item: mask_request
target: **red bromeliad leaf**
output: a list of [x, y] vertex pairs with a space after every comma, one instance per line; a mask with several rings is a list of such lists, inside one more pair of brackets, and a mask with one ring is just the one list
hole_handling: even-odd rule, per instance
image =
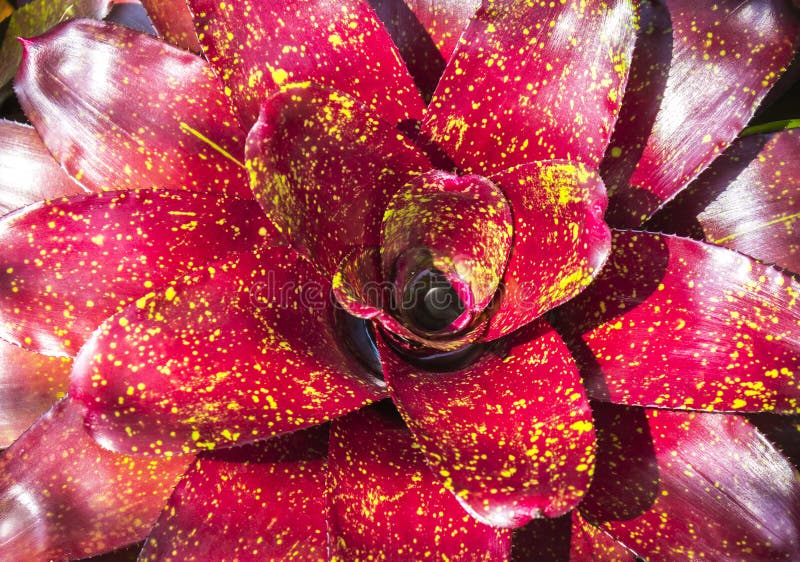
[[192, 17], [185, 0], [141, 0], [154, 26], [161, 37], [169, 43], [186, 50], [197, 53], [201, 53], [202, 49], [197, 37]]
[[611, 259], [593, 285], [558, 311], [558, 325], [564, 328], [580, 366], [590, 397], [615, 403], [673, 408], [752, 412], [766, 410], [791, 413], [800, 411], [800, 373], [797, 368], [800, 349], [800, 283], [780, 271], [732, 251], [688, 239], [637, 232], [615, 232]]
[[510, 532], [483, 525], [468, 515], [450, 493], [444, 489], [425, 464], [423, 457], [414, 446], [413, 437], [401, 421], [389, 413], [368, 409], [333, 422], [330, 442], [328, 487], [331, 560], [381, 559], [388, 553], [401, 560], [421, 560], [426, 559], [499, 561], [507, 559], [510, 548]]
[[18, 8], [11, 16], [0, 47], [0, 87], [6, 86], [14, 76], [16, 72], [23, 55], [22, 46], [17, 38], [21, 37], [26, 38], [41, 34], [57, 24], [69, 19], [86, 17], [103, 18], [108, 12], [111, 4], [111, 0], [35, 0], [23, 6], [18, 0]]
[[194, 15], [199, 39], [211, 64], [215, 68], [234, 103], [245, 128], [249, 128], [258, 118], [260, 106], [270, 93], [289, 83], [310, 81], [346, 92], [374, 109], [383, 118], [393, 125], [401, 121], [420, 118], [423, 105], [414, 83], [388, 34], [367, 2], [356, 0], [342, 0], [335, 2], [316, 0], [257, 2], [246, 0], [225, 3], [217, 0], [189, 0], [188, 4]]
[[513, 220], [509, 204], [503, 193], [494, 183], [480, 176], [456, 176], [437, 169], [415, 177], [392, 197], [383, 216], [380, 242], [383, 278], [392, 281], [398, 289], [399, 300], [405, 300], [402, 293], [422, 269], [431, 269], [439, 272], [448, 278], [465, 308], [464, 320], [469, 321], [482, 312], [492, 298], [503, 274], [511, 245], [513, 230]]
[[489, 329], [484, 339], [492, 340], [510, 333], [582, 291], [599, 272], [610, 251], [610, 233], [603, 219], [606, 203], [605, 187], [597, 174], [587, 171], [582, 165], [561, 161], [545, 161], [520, 166], [490, 177], [506, 192], [514, 217], [514, 244], [503, 279], [502, 290], [494, 304], [495, 310], [489, 321]]
[[699, 10], [692, 0], [666, 0], [666, 6], [644, 3], [641, 21], [642, 29], [634, 56], [629, 87], [626, 93], [620, 118], [601, 169], [610, 193], [609, 222], [616, 227], [638, 227], [663, 203], [674, 195], [706, 167], [742, 130], [780, 74], [794, 56], [800, 30], [800, 15], [784, 0], [761, 0], [743, 3], [739, 0], [723, 0], [710, 9]]
[[6, 447], [18, 437], [58, 399], [66, 394], [69, 374], [72, 362], [68, 358], [49, 357], [38, 354], [0, 340], [0, 448]]
[[314, 425], [356, 409], [383, 396], [377, 380], [338, 344], [339, 335], [335, 330], [329, 282], [289, 247], [265, 247], [253, 253], [236, 253], [135, 302], [101, 326], [83, 348], [74, 363], [70, 393], [88, 407], [87, 422], [95, 438], [109, 449], [147, 454], [229, 447]]
[[108, 317], [130, 302], [178, 276], [234, 251], [258, 247], [272, 231], [255, 201], [181, 191], [140, 190], [83, 195], [31, 205], [3, 218], [0, 222], [0, 326], [4, 338], [42, 353], [54, 355], [74, 355], [91, 333]]
[[594, 410], [599, 446], [597, 469], [589, 494], [580, 507], [583, 516], [652, 562], [684, 560], [797, 560], [800, 555], [800, 476], [773, 446], [744, 419], [734, 415], [642, 409], [599, 404]]
[[244, 561], [282, 560], [325, 561], [327, 547], [325, 486], [328, 427], [324, 425], [274, 438], [270, 440], [198, 456], [197, 461], [180, 482], [146, 542], [139, 562], [207, 560], [235, 560]]
[[701, 237], [712, 243], [729, 247], [766, 262], [776, 264], [795, 272], [800, 272], [800, 241], [798, 204], [800, 197], [800, 130], [785, 130], [769, 135], [754, 135], [739, 139], [694, 182], [673, 200], [648, 223], [648, 228]]
[[253, 193], [269, 217], [277, 224], [285, 238], [330, 277], [337, 271], [340, 262], [355, 246], [378, 246], [382, 216], [391, 195], [416, 174], [431, 167], [420, 151], [375, 113], [356, 100], [339, 92], [311, 85], [291, 88], [273, 95], [264, 105], [258, 122], [248, 135], [246, 152]]
[[619, 108], [634, 36], [633, 6], [629, 0], [614, 0], [607, 3], [577, 1], [530, 4], [519, 0], [485, 4], [470, 23], [439, 84], [423, 123], [423, 130], [442, 146], [455, 163], [468, 171], [488, 174], [534, 160], [569, 159], [596, 165], [604, 153]]
[[472, 17], [481, 5], [480, 0], [403, 0], [428, 32], [435, 43], [445, 61], [449, 60], [456, 47], [460, 37]]
[[43, 144], [38, 135], [32, 127], [9, 121], [0, 120], [0, 215], [39, 201], [82, 193], [83, 189], [62, 170]]
[[245, 197], [249, 196], [242, 158], [245, 137], [209, 67], [198, 57], [167, 45], [154, 38], [120, 26], [87, 20], [79, 20], [59, 27], [43, 36], [27, 42], [24, 60], [16, 79], [15, 88], [22, 107], [49, 149], [70, 175], [91, 191], [150, 187], [191, 189], [197, 191], [212, 191]]
[[5, 452], [0, 461], [0, 549], [5, 560], [41, 560], [82, 558], [109, 551], [143, 539], [157, 518], [173, 487], [190, 462], [191, 457], [179, 456], [168, 459], [145, 459], [120, 455], [101, 448], [84, 431], [82, 418], [77, 406], [65, 398], [55, 406]]
[[416, 438], [432, 470], [476, 518], [496, 526], [517, 527], [536, 517], [556, 517], [574, 507], [585, 494], [593, 470], [595, 442], [591, 413], [578, 374], [568, 350], [559, 336], [543, 321], [518, 332], [508, 343], [507, 349], [491, 351], [464, 369], [444, 373], [427, 371], [399, 358], [379, 340], [384, 374], [400, 411]]

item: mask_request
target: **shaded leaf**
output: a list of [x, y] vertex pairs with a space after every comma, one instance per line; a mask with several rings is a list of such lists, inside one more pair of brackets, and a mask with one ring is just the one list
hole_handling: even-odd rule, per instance
[[202, 50], [195, 31], [194, 22], [185, 0], [141, 0], [149, 16], [160, 37], [169, 43], [186, 50], [199, 54]]
[[763, 261], [775, 264], [795, 272], [800, 272], [800, 234], [798, 230], [800, 194], [800, 131], [794, 129], [763, 135], [754, 135], [739, 139], [694, 182], [661, 210], [648, 224], [648, 228], [688, 235], [693, 235], [713, 243], [734, 249]]
[[664, 202], [681, 190], [717, 157], [746, 125], [771, 87], [794, 56], [800, 31], [800, 15], [784, 0], [760, 0], [749, 2], [730, 0], [719, 2], [711, 9], [700, 9], [690, 0], [666, 0], [665, 4], [644, 2], [641, 17], [641, 28], [631, 69], [630, 86], [626, 91], [619, 120], [601, 169], [610, 197], [608, 220], [612, 226], [628, 228], [640, 226]]
[[[615, 538], [651, 561], [695, 560], [702, 557], [712, 560], [796, 560], [800, 554], [800, 476], [775, 448], [743, 418], [733, 415], [641, 409], [599, 404], [594, 409], [599, 444], [598, 467], [589, 494], [579, 508], [586, 519], [606, 530]], [[640, 441], [639, 454], [631, 454], [631, 438]], [[609, 509], [609, 502], [625, 509]]]

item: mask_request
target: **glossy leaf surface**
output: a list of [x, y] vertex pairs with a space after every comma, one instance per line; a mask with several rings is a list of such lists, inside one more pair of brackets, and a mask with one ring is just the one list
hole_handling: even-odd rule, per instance
[[754, 135], [739, 139], [694, 182], [652, 219], [648, 226], [671, 232], [697, 236], [715, 244], [731, 248], [761, 260], [796, 272], [800, 271], [800, 178], [800, 130], [787, 130], [767, 135]]
[[399, 558], [408, 560], [437, 559], [491, 561], [506, 560], [510, 547], [510, 532], [483, 525], [468, 515], [450, 493], [444, 489], [425, 464], [423, 457], [415, 447], [411, 434], [398, 418], [368, 409], [333, 422], [331, 433], [328, 488], [330, 497], [329, 520], [331, 559], [340, 560]]
[[66, 394], [71, 363], [68, 358], [49, 357], [38, 354], [0, 340], [0, 448], [7, 447], [60, 398]]
[[603, 219], [606, 203], [605, 187], [599, 177], [581, 165], [563, 161], [545, 161], [520, 166], [491, 177], [504, 191], [511, 206], [514, 219], [514, 240], [510, 258], [504, 274], [501, 292], [496, 299], [485, 340], [491, 340], [510, 333], [572, 297], [584, 289], [599, 272], [610, 251], [610, 233]]
[[3, 454], [0, 464], [0, 554], [6, 560], [38, 560], [83, 558], [109, 551], [143, 539], [156, 520], [178, 479], [191, 461], [191, 457], [179, 456], [168, 459], [147, 459], [120, 455], [101, 448], [84, 431], [81, 413], [75, 404], [66, 399], [56, 405]]
[[773, 446], [745, 420], [739, 416], [650, 410], [599, 404], [594, 410], [599, 443], [598, 466], [590, 492], [580, 509], [584, 516], [647, 559], [654, 561], [694, 560], [701, 556], [716, 560], [793, 560], [800, 556], [800, 480], [798, 474]]
[[7, 86], [14, 76], [22, 59], [23, 49], [17, 37], [29, 38], [41, 34], [61, 22], [75, 18], [91, 17], [102, 18], [108, 13], [111, 4], [111, 0], [35, 0], [31, 2], [17, 3], [19, 7], [11, 16], [0, 46], [0, 87]]
[[271, 93], [290, 83], [309, 81], [346, 92], [374, 109], [383, 118], [393, 125], [410, 118], [419, 118], [423, 108], [422, 101], [409, 74], [387, 32], [367, 2], [356, 0], [343, 0], [336, 2], [317, 0], [262, 2], [247, 0], [226, 3], [215, 0], [189, 0], [188, 4], [194, 15], [199, 38], [208, 59], [219, 75], [238, 112], [243, 125], [248, 129], [257, 120], [260, 106]]
[[348, 252], [356, 246], [378, 246], [381, 218], [391, 195], [417, 173], [430, 167], [424, 156], [394, 128], [358, 101], [342, 93], [311, 85], [290, 88], [269, 98], [265, 104], [258, 122], [248, 135], [246, 152], [253, 193], [269, 217], [277, 224], [285, 238], [330, 277]]
[[327, 547], [325, 484], [328, 426], [320, 426], [253, 444], [217, 452], [201, 454], [180, 482], [146, 542], [139, 560], [143, 562], [153, 561], [202, 562], [209, 560], [237, 560], [241, 561], [286, 560], [324, 561]]
[[690, 0], [668, 0], [663, 4], [643, 3], [641, 30], [619, 121], [602, 167], [602, 173], [610, 193], [609, 224], [618, 227], [638, 227], [665, 201], [677, 193], [729, 145], [754, 114], [761, 101], [794, 56], [800, 31], [800, 13], [784, 0], [760, 0], [743, 3], [738, 0], [725, 0], [708, 9], [700, 9]]
[[558, 311], [558, 324], [568, 333], [590, 397], [617, 403], [675, 408], [749, 412], [767, 410], [795, 413], [800, 407], [797, 366], [800, 355], [800, 284], [786, 274], [730, 250], [687, 239], [636, 232], [615, 232], [611, 259], [593, 285]]
[[109, 316], [127, 304], [172, 279], [232, 251], [256, 247], [267, 238], [268, 224], [254, 201], [181, 191], [139, 190], [76, 196], [32, 205], [0, 220], [0, 288], [0, 325], [6, 338], [28, 348], [52, 355], [74, 355], [93, 331]]
[[83, 193], [83, 189], [62, 170], [43, 144], [38, 135], [32, 127], [10, 121], [0, 120], [0, 216], [14, 210], [39, 201]]
[[26, 43], [26, 54], [15, 83], [15, 90], [23, 108], [48, 148], [67, 172], [90, 191], [157, 187], [216, 192], [248, 197], [247, 180], [242, 161], [245, 136], [209, 67], [199, 57], [169, 46], [154, 38], [121, 26], [88, 20], [79, 20], [56, 28], [47, 34]]
[[544, 322], [519, 331], [503, 349], [488, 352], [467, 367], [446, 372], [431, 372], [403, 360], [386, 347], [380, 347], [383, 370], [393, 398], [433, 471], [471, 513], [484, 522], [503, 527], [519, 527], [537, 516], [557, 517], [574, 507], [585, 493], [593, 470], [595, 443], [591, 414], [578, 374], [568, 350], [555, 332]]
[[97, 441], [115, 450], [157, 455], [169, 451], [191, 451], [235, 446], [321, 423], [367, 404], [381, 396], [378, 381], [339, 344], [333, 320], [329, 283], [288, 247], [266, 247], [253, 253], [236, 253], [166, 287], [146, 295], [103, 324], [82, 349], [74, 364], [70, 392], [88, 408], [87, 423]]
[[497, 2], [483, 5], [470, 23], [438, 86], [423, 123], [423, 130], [442, 146], [455, 163], [470, 172], [489, 174], [534, 160], [568, 159], [596, 165], [602, 157], [618, 112], [634, 37], [634, 9], [628, 0], [615, 0], [607, 3], [570, 1], [549, 3]]

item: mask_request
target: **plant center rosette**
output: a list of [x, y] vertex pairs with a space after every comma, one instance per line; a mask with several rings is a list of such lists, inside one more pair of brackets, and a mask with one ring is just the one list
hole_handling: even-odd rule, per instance
[[[585, 492], [592, 473], [595, 445], [590, 408], [575, 368], [566, 363], [553, 365], [539, 346], [559, 346], [544, 319], [517, 336], [513, 354], [503, 340], [485, 356], [480, 352], [578, 294], [598, 274], [610, 251], [611, 234], [603, 219], [607, 198], [600, 175], [581, 164], [564, 160], [547, 160], [518, 165], [486, 176], [432, 168], [424, 151], [367, 107], [343, 93], [313, 85], [288, 86], [262, 106], [259, 120], [248, 136], [246, 151], [254, 196], [278, 229], [330, 279], [337, 304], [349, 315], [375, 322], [382, 373], [390, 394], [421, 445], [432, 468], [475, 516], [495, 526], [518, 526], [533, 517], [558, 516], [575, 506]], [[514, 399], [498, 397], [485, 379], [497, 377], [507, 380]], [[529, 419], [548, 419], [546, 426], [530, 426]], [[320, 169], [308, 170], [307, 162], [312, 158]], [[546, 457], [537, 453], [548, 442]], [[513, 442], [515, 447], [490, 445]], [[357, 208], [357, 219], [347, 215]], [[494, 401], [497, 409], [485, 408]]]

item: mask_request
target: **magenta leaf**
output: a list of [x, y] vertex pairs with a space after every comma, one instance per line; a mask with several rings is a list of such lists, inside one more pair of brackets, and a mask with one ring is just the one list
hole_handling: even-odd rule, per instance
[[493, 305], [494, 310], [485, 339], [491, 340], [510, 333], [558, 305], [573, 297], [586, 287], [599, 272], [610, 251], [610, 233], [603, 219], [606, 203], [605, 189], [598, 175], [581, 165], [564, 161], [545, 161], [519, 166], [490, 177], [506, 192], [514, 217], [514, 241], [510, 259], [503, 277], [502, 289]]
[[374, 112], [356, 100], [340, 92], [312, 85], [289, 88], [270, 97], [264, 105], [258, 122], [248, 135], [246, 152], [253, 193], [269, 217], [277, 224], [285, 238], [331, 278], [341, 262], [354, 246], [378, 246], [382, 216], [391, 195], [414, 175], [431, 167], [428, 161], [414, 146]]
[[0, 540], [3, 558], [10, 560], [41, 560], [82, 558], [110, 551], [145, 538], [178, 480], [191, 461], [191, 457], [183, 456], [161, 459], [129, 457], [105, 450], [86, 434], [79, 408], [66, 398], [57, 404], [5, 452], [0, 461]]
[[257, 120], [261, 104], [271, 93], [288, 84], [309, 81], [346, 92], [370, 107], [392, 125], [408, 119], [419, 119], [423, 108], [421, 97], [387, 32], [368, 3], [357, 0], [343, 0], [332, 2], [318, 0], [257, 2], [249, 0], [225, 3], [214, 0], [189, 0], [199, 38], [208, 59], [219, 75], [238, 112], [243, 125], [248, 129]]
[[139, 560], [143, 562], [162, 560], [235, 560], [243, 561], [286, 560], [325, 561], [327, 547], [325, 486], [328, 426], [320, 426], [249, 445], [200, 455], [178, 485], [147, 540]]
[[388, 553], [405, 560], [435, 559], [497, 561], [506, 560], [510, 549], [510, 532], [481, 524], [466, 513], [452, 495], [444, 489], [425, 464], [422, 454], [415, 447], [411, 434], [393, 412], [368, 409], [337, 420], [332, 424], [329, 459], [329, 523], [331, 560], [377, 559]]
[[625, 404], [687, 409], [752, 412], [766, 410], [793, 413], [800, 409], [797, 365], [800, 337], [800, 284], [786, 274], [730, 250], [687, 239], [636, 232], [615, 232], [611, 259], [593, 285], [558, 311], [558, 323], [568, 336], [581, 367], [587, 389], [591, 398]]
[[537, 517], [556, 517], [576, 506], [586, 492], [593, 469], [595, 442], [591, 413], [576, 369], [568, 350], [559, 337], [546, 323], [540, 322], [517, 332], [503, 348], [488, 351], [478, 360], [459, 370], [444, 372], [431, 372], [403, 360], [379, 341], [384, 372], [391, 394], [431, 468], [443, 483], [475, 517], [484, 522], [500, 527], [518, 527]]
[[14, 210], [39, 201], [82, 193], [83, 189], [62, 170], [43, 144], [38, 135], [32, 127], [10, 121], [0, 120], [0, 216]]
[[72, 362], [67, 358], [45, 356], [19, 347], [0, 340], [0, 448], [7, 447], [16, 439], [58, 399], [66, 394]]
[[244, 135], [209, 67], [198, 57], [167, 45], [159, 40], [124, 27], [90, 20], [78, 20], [58, 27], [43, 36], [26, 42], [25, 57], [16, 78], [15, 90], [23, 108], [47, 147], [69, 174], [90, 191], [159, 187], [218, 192], [245, 197], [249, 196], [243, 161]]
[[597, 470], [589, 494], [580, 507], [583, 517], [647, 559], [655, 562], [706, 558], [712, 560], [796, 560], [800, 555], [800, 475], [770, 443], [741, 416], [709, 413], [650, 410], [599, 403], [595, 409], [599, 448]]
[[0, 222], [0, 326], [4, 338], [23, 346], [49, 355], [74, 355], [88, 337], [104, 320], [127, 304], [172, 279], [232, 251], [254, 248], [274, 232], [254, 201], [184, 191], [139, 190], [82, 195], [31, 205], [3, 218]]
[[800, 18], [796, 9], [783, 0], [762, 0], [744, 3], [738, 0], [727, 0], [715, 4], [715, 9], [699, 10], [692, 0], [667, 0], [666, 5], [643, 2], [641, 28], [619, 120], [601, 169], [610, 194], [609, 223], [613, 226], [627, 228], [638, 227], [663, 203], [682, 189], [717, 157], [746, 125], [771, 87], [794, 56], [800, 31]]
[[231, 447], [318, 424], [372, 402], [384, 394], [378, 381], [340, 345], [334, 322], [329, 283], [292, 249], [284, 246], [265, 247], [253, 253], [235, 253], [142, 298], [105, 322], [82, 349], [73, 366], [70, 394], [87, 407], [87, 423], [94, 437], [109, 449], [147, 454]]
[[798, 201], [800, 193], [800, 130], [786, 130], [766, 135], [753, 135], [739, 139], [694, 182], [658, 213], [648, 225], [648, 229], [657, 229], [689, 235], [696, 235], [710, 242], [736, 250], [768, 263], [772, 263], [795, 272], [800, 272], [800, 237], [798, 231]]
[[442, 146], [455, 163], [467, 171], [489, 174], [534, 160], [567, 159], [596, 165], [604, 153], [620, 105], [634, 38], [634, 9], [629, 0], [615, 0], [606, 3], [572, 1], [530, 4], [500, 1], [484, 5], [470, 23], [440, 81], [423, 122], [423, 130]]

